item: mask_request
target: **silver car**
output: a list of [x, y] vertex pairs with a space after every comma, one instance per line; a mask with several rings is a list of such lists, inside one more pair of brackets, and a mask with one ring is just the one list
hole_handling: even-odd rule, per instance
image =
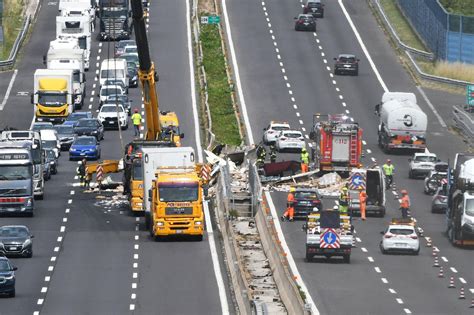
[[275, 145], [277, 151], [287, 151], [285, 150], [292, 151], [301, 151], [301, 149], [305, 148], [305, 141], [302, 132], [295, 130], [284, 130], [286, 131], [281, 131], [276, 139]]
[[395, 222], [395, 224], [390, 224], [389, 227], [384, 231], [380, 233], [384, 235], [380, 244], [380, 249], [382, 254], [386, 254], [390, 252], [399, 253], [411, 253], [418, 256], [420, 249], [420, 245], [419, 238], [415, 229], [414, 224], [410, 223], [404, 223], [402, 218], [399, 222]]
[[430, 171], [434, 169], [435, 164], [438, 160], [436, 154], [432, 153], [415, 153], [412, 158], [409, 159], [410, 164], [409, 165], [409, 178], [425, 177]]

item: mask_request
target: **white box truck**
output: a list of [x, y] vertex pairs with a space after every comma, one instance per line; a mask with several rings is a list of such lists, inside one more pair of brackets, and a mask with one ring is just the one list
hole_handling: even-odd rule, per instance
[[110, 79], [114, 79], [121, 80], [126, 88], [129, 86], [129, 81], [127, 63], [126, 59], [117, 58], [119, 59], [106, 59], [102, 61], [100, 71], [99, 78], [99, 82], [101, 86], [103, 85], [106, 80]]
[[90, 17], [88, 14], [74, 15], [70, 15], [56, 16], [56, 37], [59, 39], [77, 39], [80, 48], [84, 50], [84, 58], [85, 62], [84, 67], [86, 71], [89, 69], [90, 62], [91, 40], [91, 36], [93, 31], [91, 27]]
[[376, 113], [380, 116], [378, 131], [378, 142], [380, 147], [387, 153], [393, 150], [407, 149], [424, 152], [426, 147], [427, 116], [416, 103], [416, 97], [413, 93], [395, 92], [385, 92], [382, 98], [382, 102], [376, 106]]
[[96, 11], [95, 9], [96, 5], [95, 1], [91, 0], [60, 0], [59, 5], [59, 15], [80, 15], [84, 14], [89, 16], [89, 21], [92, 33], [94, 31], [96, 15]]
[[51, 46], [46, 57], [46, 65], [48, 69], [61, 69], [73, 70], [73, 97], [75, 110], [83, 107], [86, 89], [85, 81], [84, 56], [82, 49], [55, 49]]

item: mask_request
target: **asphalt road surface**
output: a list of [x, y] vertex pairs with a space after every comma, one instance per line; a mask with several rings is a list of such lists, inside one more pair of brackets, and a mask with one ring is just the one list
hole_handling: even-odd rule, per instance
[[[33, 259], [11, 259], [18, 266], [16, 298], [0, 300], [0, 314], [130, 314], [222, 314], [220, 293], [226, 296], [226, 289], [219, 288], [208, 235], [200, 242], [187, 241], [153, 242], [145, 231], [143, 218], [134, 216], [128, 211], [126, 197], [117, 192], [85, 193], [80, 187], [75, 173], [77, 162], [68, 161], [68, 152], [63, 152], [60, 159], [59, 172], [46, 185], [44, 201], [38, 201], [34, 218], [11, 217], [1, 218], [2, 224], [26, 224], [35, 235]], [[183, 145], [196, 147], [195, 129], [192, 107], [187, 25], [187, 1], [156, 0], [151, 2], [149, 25], [149, 40], [151, 57], [160, 76], [158, 87], [160, 104], [160, 110], [175, 110], [180, 120], [181, 131], [185, 133]], [[25, 45], [17, 76], [11, 90], [10, 96], [0, 116], [0, 127], [30, 128], [33, 117], [33, 107], [30, 103], [30, 93], [33, 87], [33, 74], [36, 68], [43, 68], [42, 57], [47, 51], [50, 41], [55, 39], [55, 17], [58, 12], [57, 1], [44, 2], [29, 42]], [[90, 69], [87, 75], [87, 92], [83, 111], [97, 112], [99, 84], [95, 77], [102, 60], [114, 57], [114, 42], [99, 42], [94, 35], [91, 53]], [[133, 128], [130, 120], [130, 129], [122, 131], [122, 142], [117, 131], [106, 131], [105, 138], [101, 143], [103, 159], [120, 159], [123, 153], [122, 144], [133, 140]], [[129, 96], [133, 100], [132, 107], [137, 108], [143, 113], [140, 89], [130, 89]], [[2, 75], [2, 92], [8, 85], [8, 75]], [[121, 180], [121, 175], [111, 175], [114, 179]]]
[[[403, 67], [373, 17], [365, 1], [342, 1], [379, 74], [374, 71], [338, 1], [325, 1], [325, 17], [317, 20], [317, 32], [295, 32], [293, 18], [303, 11], [299, 0], [285, 1], [247, 1], [227, 1], [227, 5], [244, 97], [254, 141], [259, 142], [262, 136], [262, 130], [270, 120], [286, 120], [294, 127], [309, 135], [313, 113], [345, 113], [354, 118], [364, 130], [365, 150], [364, 164], [370, 166], [376, 162], [381, 166], [389, 156], [395, 166], [395, 179], [398, 189], [408, 189], [412, 203], [412, 214], [439, 250], [440, 263], [444, 268], [445, 278], [438, 278], [438, 268], [433, 268], [432, 252], [422, 237], [420, 256], [382, 255], [379, 250], [380, 234], [392, 217], [399, 217], [397, 200], [391, 191], [387, 191], [387, 214], [385, 218], [370, 218], [365, 222], [355, 221], [357, 240], [350, 265], [334, 260], [318, 260], [310, 264], [304, 261], [305, 236], [301, 229], [302, 222], [283, 223], [283, 232], [299, 271], [321, 314], [401, 314], [405, 313], [432, 314], [471, 314], [469, 288], [474, 288], [473, 251], [454, 247], [449, 244], [445, 235], [445, 215], [430, 213], [431, 197], [424, 195], [422, 180], [408, 180], [408, 155], [385, 155], [377, 146], [377, 118], [374, 114], [374, 108], [385, 90], [415, 92], [418, 102], [428, 116], [428, 145], [430, 150], [446, 161], [465, 149], [464, 142], [444, 127], [443, 122], [450, 122], [447, 110], [441, 111], [443, 123], [435, 116]], [[341, 53], [355, 53], [360, 59], [359, 76], [333, 76], [333, 58]], [[433, 106], [446, 108], [446, 94], [429, 91], [428, 95]], [[286, 196], [281, 193], [272, 193], [272, 199], [280, 216], [285, 209]], [[458, 300], [459, 289], [462, 285], [468, 293], [468, 300]], [[458, 289], [447, 289], [450, 275], [454, 277]], [[296, 161], [300, 156], [294, 155]]]

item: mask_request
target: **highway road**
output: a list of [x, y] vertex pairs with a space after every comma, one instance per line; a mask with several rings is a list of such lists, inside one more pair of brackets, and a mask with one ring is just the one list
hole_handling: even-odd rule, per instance
[[[380, 233], [392, 217], [398, 217], [398, 203], [391, 191], [387, 191], [388, 211], [386, 218], [369, 218], [367, 222], [356, 221], [357, 240], [350, 265], [329, 261], [304, 262], [304, 236], [300, 222], [282, 224], [284, 235], [303, 280], [321, 314], [398, 314], [402, 313], [437, 314], [470, 314], [469, 301], [458, 300], [459, 288], [463, 285], [467, 292], [474, 287], [473, 251], [452, 247], [446, 239], [444, 215], [430, 213], [430, 197], [423, 194], [422, 180], [408, 180], [408, 155], [385, 155], [377, 146], [377, 118], [374, 114], [374, 105], [379, 103], [384, 90], [415, 92], [420, 105], [429, 117], [428, 147], [443, 160], [453, 159], [454, 153], [466, 150], [462, 140], [449, 132], [444, 124], [450, 121], [447, 110], [440, 111], [444, 117], [437, 117], [402, 66], [372, 15], [365, 1], [325, 1], [325, 19], [319, 19], [317, 32], [295, 32], [293, 18], [302, 11], [301, 1], [226, 1], [244, 98], [248, 112], [249, 124], [255, 143], [260, 142], [262, 130], [272, 119], [289, 121], [292, 126], [309, 134], [314, 113], [347, 113], [364, 128], [365, 165], [382, 164], [389, 157], [393, 160], [396, 170], [395, 179], [398, 189], [408, 189], [412, 202], [412, 214], [439, 250], [440, 262], [445, 272], [445, 278], [438, 278], [438, 268], [433, 268], [432, 250], [424, 246], [426, 242], [421, 238], [422, 247], [420, 256], [382, 255], [378, 247], [381, 237]], [[340, 53], [354, 53], [361, 59], [359, 76], [332, 76], [333, 58]], [[285, 195], [273, 192], [272, 200], [279, 215], [285, 210]], [[430, 91], [430, 103], [436, 106], [445, 106], [446, 94]], [[457, 289], [447, 289], [449, 276], [455, 277]], [[344, 12], [350, 17], [357, 32], [356, 36]], [[370, 62], [357, 38], [361, 40], [370, 57]]]
[[[145, 231], [143, 218], [133, 216], [128, 212], [125, 196], [111, 190], [99, 194], [83, 192], [79, 186], [75, 170], [78, 163], [68, 161], [68, 152], [63, 152], [58, 173], [46, 185], [45, 200], [37, 202], [37, 209], [34, 218], [1, 217], [2, 224], [26, 224], [35, 235], [33, 259], [11, 259], [17, 267], [17, 298], [1, 300], [0, 314], [211, 314], [221, 314], [227, 307], [227, 280], [223, 275], [219, 241], [206, 234], [203, 242], [180, 241], [153, 242]], [[160, 76], [158, 87], [161, 110], [176, 110], [185, 136], [182, 143], [197, 148], [193, 113], [191, 71], [189, 60], [187, 15], [189, 11], [189, 1], [156, 0], [151, 2], [149, 26], [150, 53]], [[33, 107], [30, 103], [29, 94], [33, 86], [33, 74], [36, 68], [42, 68], [42, 55], [46, 53], [50, 41], [55, 38], [55, 17], [58, 11], [57, 2], [51, 1], [43, 4], [29, 42], [25, 45], [17, 76], [7, 103], [0, 116], [0, 127], [29, 128], [33, 117]], [[87, 92], [84, 110], [91, 110], [95, 114], [98, 107], [98, 82], [95, 78], [101, 61], [113, 55], [113, 43], [99, 43], [94, 37], [91, 55], [91, 66], [87, 76]], [[102, 159], [119, 159], [123, 153], [118, 131], [107, 131], [102, 142]], [[133, 107], [142, 110], [140, 89], [129, 89]], [[127, 143], [133, 139], [133, 128], [122, 131], [123, 143]], [[113, 175], [113, 179], [120, 180], [121, 175]]]

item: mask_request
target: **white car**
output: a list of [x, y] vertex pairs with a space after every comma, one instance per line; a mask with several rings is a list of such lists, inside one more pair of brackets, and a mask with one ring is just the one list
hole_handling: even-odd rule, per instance
[[103, 85], [100, 89], [99, 96], [100, 100], [100, 104], [103, 104], [107, 97], [113, 95], [123, 95], [126, 93], [124, 89], [121, 86], [117, 85]]
[[295, 130], [285, 130], [280, 132], [275, 143], [276, 149], [277, 151], [292, 150], [297, 151], [301, 151], [301, 149], [305, 148], [305, 141], [302, 132]]
[[434, 166], [438, 160], [437, 155], [433, 153], [415, 153], [412, 158], [409, 159], [410, 164], [409, 165], [409, 178], [424, 177], [428, 174], [434, 169]]
[[392, 220], [392, 222], [384, 232], [380, 232], [383, 234], [383, 238], [380, 244], [380, 249], [382, 254], [386, 254], [390, 252], [407, 253], [411, 253], [418, 256], [420, 249], [420, 245], [419, 238], [416, 231], [413, 223], [408, 219], [401, 219], [396, 222], [398, 220]]
[[105, 128], [118, 128], [119, 126], [117, 122], [117, 108], [119, 115], [119, 120], [121, 129], [128, 129], [128, 115], [124, 107], [120, 104], [117, 105], [113, 104], [105, 104], [101, 107], [97, 117], [101, 122]]
[[271, 121], [268, 127], [264, 129], [263, 142], [266, 144], [270, 144], [275, 142], [278, 135], [279, 135], [280, 131], [289, 130], [291, 129], [289, 124], [286, 122]]

